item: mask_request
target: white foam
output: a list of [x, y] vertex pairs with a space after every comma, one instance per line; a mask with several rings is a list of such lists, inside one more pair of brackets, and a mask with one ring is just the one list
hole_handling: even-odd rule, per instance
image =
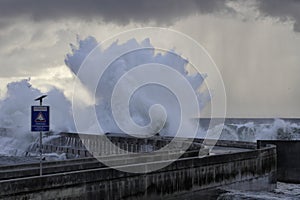
[[[275, 119], [272, 123], [255, 124], [254, 122], [249, 122], [236, 124], [236, 123], [229, 124], [225, 124], [222, 131], [221, 138], [219, 139], [238, 141], [245, 141], [254, 142], [257, 140], [263, 140], [261, 139], [270, 140], [295, 140], [300, 139], [300, 125], [287, 121], [280, 119]], [[212, 129], [208, 130], [212, 136], [215, 130], [223, 126], [217, 125]], [[203, 132], [198, 137], [205, 136], [205, 131]]]
[[262, 191], [258, 192], [250, 191], [245, 191], [231, 190], [227, 193], [221, 195], [218, 199], [219, 200], [238, 200], [242, 199], [253, 200], [283, 200], [281, 199], [289, 200], [293, 200], [300, 199], [300, 184], [290, 184], [286, 183], [278, 182], [277, 187], [274, 191], [270, 192], [266, 192]]

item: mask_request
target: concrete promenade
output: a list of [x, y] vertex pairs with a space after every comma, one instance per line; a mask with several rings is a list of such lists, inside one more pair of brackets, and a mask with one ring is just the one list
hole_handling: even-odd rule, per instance
[[[218, 141], [217, 145], [208, 156], [206, 148], [212, 140], [203, 145], [201, 140], [196, 139], [188, 150], [178, 159], [173, 160], [179, 152], [165, 152], [157, 153], [145, 150], [158, 148], [169, 143], [168, 138], [157, 137], [145, 140], [121, 137], [114, 135], [112, 140], [123, 148], [127, 148], [137, 154], [122, 154], [113, 151], [111, 155], [94, 155], [98, 152], [90, 153], [87, 158], [74, 159], [62, 161], [44, 163], [45, 173], [42, 177], [38, 176], [38, 168], [36, 164], [29, 164], [21, 166], [8, 166], [0, 168], [0, 180], [0, 198], [11, 199], [55, 199], [59, 198], [92, 199], [178, 199], [186, 198], [191, 199], [197, 198], [198, 194], [209, 189], [222, 187], [237, 188], [241, 190], [273, 190], [276, 186], [276, 149], [273, 145], [260, 148], [256, 148], [256, 144], [250, 143], [223, 141]], [[140, 174], [124, 172], [124, 169], [147, 169], [171, 160], [175, 161], [169, 165], [156, 171]], [[105, 166], [90, 155], [101, 156], [114, 168]], [[68, 141], [68, 135], [64, 138], [59, 138], [51, 144], [53, 149], [55, 144], [59, 146], [58, 141]], [[55, 150], [65, 150], [72, 147], [64, 145]], [[74, 140], [77, 146], [83, 147], [79, 139]], [[75, 149], [73, 145], [75, 152], [87, 150], [83, 148]], [[75, 134], [70, 136], [76, 138]], [[100, 148], [108, 150], [111, 148]]]

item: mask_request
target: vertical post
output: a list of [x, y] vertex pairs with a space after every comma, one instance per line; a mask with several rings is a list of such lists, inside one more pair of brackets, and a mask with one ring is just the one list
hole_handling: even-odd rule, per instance
[[[39, 148], [40, 156], [40, 176], [42, 176], [42, 158], [43, 150], [42, 135], [42, 130], [46, 130], [44, 129], [40, 129], [40, 144]], [[47, 95], [43, 95], [35, 99], [35, 101], [39, 101], [40, 102], [40, 106], [42, 106], [43, 98], [47, 97]]]
[[[42, 131], [40, 131], [40, 146], [39, 150], [40, 152], [40, 176], [42, 176], [42, 155], [43, 151], [42, 144]], [[40, 100], [40, 106], [42, 106], [42, 97]]]

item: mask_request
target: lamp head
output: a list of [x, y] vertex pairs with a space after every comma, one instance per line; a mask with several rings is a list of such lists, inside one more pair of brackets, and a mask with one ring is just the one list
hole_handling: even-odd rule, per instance
[[47, 95], [43, 95], [35, 99], [35, 101], [40, 101], [44, 98], [48, 96]]

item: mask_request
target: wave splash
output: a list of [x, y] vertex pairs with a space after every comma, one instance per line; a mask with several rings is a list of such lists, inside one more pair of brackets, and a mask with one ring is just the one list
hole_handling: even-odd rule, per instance
[[[300, 140], [300, 120], [294, 119], [293, 122], [285, 119], [273, 119], [273, 122], [264, 122], [270, 120], [260, 119], [252, 120], [250, 119], [245, 122], [245, 119], [241, 119], [239, 123], [237, 118], [234, 123], [229, 122], [225, 122], [220, 139], [224, 140], [241, 141], [256, 142], [256, 140]], [[203, 131], [199, 134], [201, 138], [201, 136], [205, 135], [206, 131], [209, 131], [213, 136], [214, 131], [222, 125], [217, 125], [212, 129]]]
[[[151, 62], [163, 64], [171, 66], [185, 77], [197, 92], [200, 108], [204, 106], [209, 100], [209, 96], [206, 91], [199, 92], [199, 89], [202, 85], [206, 75], [192, 75], [187, 72], [186, 66], [188, 61], [178, 57], [174, 57], [173, 52], [158, 53], [153, 50], [149, 39], [146, 39], [140, 43], [133, 39], [122, 44], [114, 43], [109, 47], [101, 52], [101, 56], [105, 56], [126, 48], [130, 49], [134, 47], [147, 47], [146, 50], [137, 51], [133, 54], [129, 54], [119, 57], [105, 73], [105, 75], [96, 93], [96, 106], [98, 118], [107, 132], [120, 132], [112, 118], [111, 109], [109, 105], [112, 90], [118, 79], [125, 72], [138, 65]], [[8, 84], [6, 97], [0, 101], [0, 134], [1, 138], [0, 143], [0, 154], [11, 155], [23, 155], [30, 144], [36, 141], [37, 135], [30, 132], [30, 106], [36, 103], [32, 100], [43, 94], [40, 90], [31, 86], [29, 78], [21, 81], [13, 82]], [[293, 122], [283, 119], [276, 119], [271, 122], [260, 122], [244, 119], [244, 120], [233, 122], [225, 122], [220, 140], [250, 141], [254, 142], [259, 139], [276, 139], [293, 140], [300, 139], [300, 120]], [[135, 93], [131, 99], [130, 108], [133, 120], [138, 124], [142, 126], [149, 123], [149, 119], [148, 110], [150, 106], [158, 102], [166, 108], [168, 115], [168, 119], [161, 131], [162, 135], [166, 135], [174, 133], [177, 128], [180, 114], [179, 104], [173, 94], [165, 88], [156, 86], [145, 86]], [[71, 101], [65, 97], [64, 92], [54, 87], [47, 92], [48, 96], [45, 100], [45, 104], [51, 105], [51, 116], [50, 124], [53, 132], [71, 131], [75, 131], [75, 126], [73, 120], [71, 106]], [[75, 75], [77, 73], [81, 64], [90, 51], [98, 44], [95, 38], [89, 37], [83, 40], [78, 40], [78, 47], [71, 45], [72, 49], [72, 53], [66, 55], [65, 63]], [[198, 131], [198, 137], [204, 137], [208, 131], [212, 134], [222, 126], [218, 125], [213, 128], [206, 131], [204, 126]], [[90, 73], [94, 72], [96, 69], [91, 69]], [[156, 115], [158, 123], [160, 116]]]

